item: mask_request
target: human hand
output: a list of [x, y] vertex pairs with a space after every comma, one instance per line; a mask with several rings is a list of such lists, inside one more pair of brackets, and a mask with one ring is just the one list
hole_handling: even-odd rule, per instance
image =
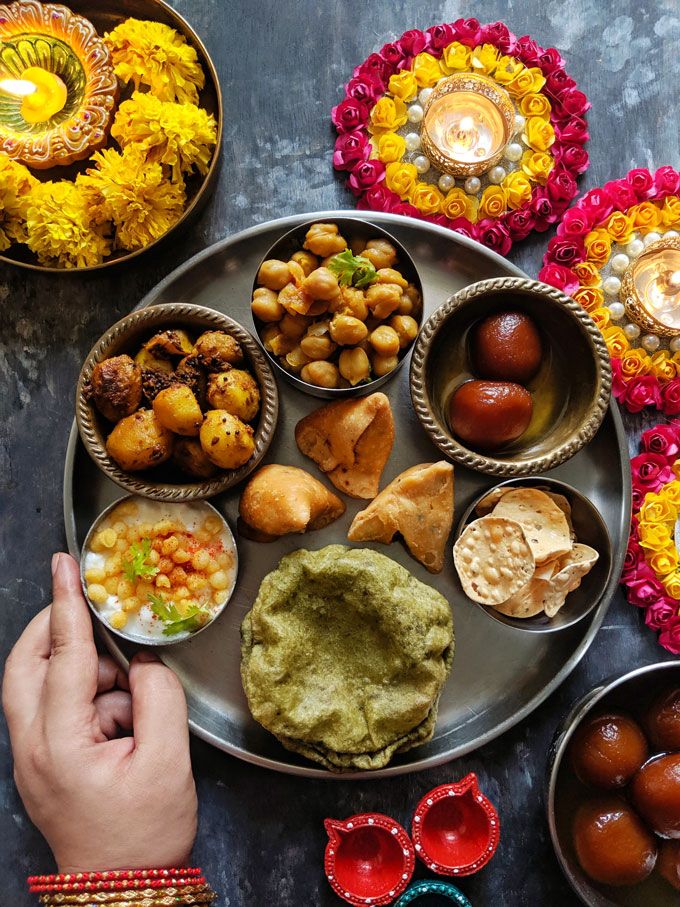
[[[190, 760], [186, 702], [180, 683], [173, 672], [146, 651], [132, 659], [128, 681], [110, 658], [97, 656], [89, 611], [82, 595], [78, 567], [69, 555], [56, 554], [53, 559], [53, 603], [34, 618], [17, 642], [6, 663], [2, 697], [14, 756], [16, 784], [29, 816], [48, 841], [61, 872], [185, 866], [195, 839], [197, 823], [197, 801]], [[119, 729], [133, 731], [133, 736], [117, 736]]]

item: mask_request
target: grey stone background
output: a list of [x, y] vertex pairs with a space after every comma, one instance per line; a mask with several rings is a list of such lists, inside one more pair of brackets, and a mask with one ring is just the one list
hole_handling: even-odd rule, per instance
[[[7, 267], [0, 268], [0, 653], [3, 659], [31, 616], [49, 600], [49, 557], [64, 545], [61, 500], [63, 458], [72, 417], [74, 388], [81, 361], [94, 340], [175, 266], [225, 235], [278, 216], [317, 209], [352, 206], [353, 200], [330, 167], [334, 136], [328, 116], [355, 64], [405, 30], [474, 15], [483, 22], [502, 18], [517, 35], [529, 33], [545, 46], [556, 46], [566, 57], [569, 70], [593, 102], [590, 120], [592, 165], [580, 184], [584, 190], [639, 166], [680, 165], [677, 111], [680, 10], [677, 0], [521, 0], [477, 3], [391, 0], [175, 0], [174, 5], [190, 19], [213, 55], [225, 93], [226, 117], [223, 167], [214, 198], [193, 230], [130, 266], [90, 277], [43, 277]], [[570, 703], [607, 675], [665, 658], [651, 633], [640, 626], [637, 612], [618, 594], [589, 653], [561, 689], [519, 726], [469, 757], [421, 774], [373, 782], [330, 784], [277, 775], [239, 762], [195, 739], [193, 755], [201, 806], [201, 821], [195, 856], [229, 907], [249, 907], [340, 904], [323, 878], [323, 818], [367, 810], [386, 811], [405, 823], [419, 797], [432, 786], [474, 771], [502, 814], [502, 842], [494, 861], [478, 875], [460, 883], [476, 906], [572, 905], [577, 901], [557, 868], [544, 819], [543, 783], [547, 748], [555, 728]], [[13, 786], [9, 745], [4, 724], [0, 728], [0, 830], [0, 904], [23, 907], [36, 903], [24, 890], [28, 872], [51, 871], [51, 855], [26, 816]], [[550, 233], [533, 237], [510, 253], [514, 262], [535, 276]], [[626, 417], [633, 450], [641, 426], [658, 420], [652, 417]]]

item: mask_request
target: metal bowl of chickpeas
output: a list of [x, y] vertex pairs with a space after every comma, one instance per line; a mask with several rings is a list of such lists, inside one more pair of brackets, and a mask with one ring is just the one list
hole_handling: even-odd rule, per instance
[[313, 396], [328, 399], [370, 393], [393, 377], [408, 356], [421, 327], [423, 311], [422, 285], [414, 262], [402, 244], [382, 228], [358, 218], [346, 217], [327, 222], [309, 221], [286, 233], [269, 249], [258, 270], [253, 287], [251, 310], [258, 337], [273, 366], [295, 387]]
[[105, 627], [123, 639], [148, 646], [171, 645], [191, 638], [214, 622], [227, 605], [235, 587], [238, 568], [238, 554], [233, 534], [225, 518], [211, 505], [202, 500], [176, 504], [151, 500], [138, 496], [127, 496], [109, 505], [93, 523], [83, 543], [80, 566], [82, 588], [92, 612]]
[[158, 500], [177, 502], [207, 498], [225, 491], [247, 477], [260, 463], [273, 439], [278, 413], [278, 390], [271, 366], [251, 333], [221, 312], [199, 306], [171, 303], [138, 309], [111, 327], [90, 351], [81, 371], [76, 396], [76, 419], [83, 444], [96, 464], [109, 478], [128, 491]]

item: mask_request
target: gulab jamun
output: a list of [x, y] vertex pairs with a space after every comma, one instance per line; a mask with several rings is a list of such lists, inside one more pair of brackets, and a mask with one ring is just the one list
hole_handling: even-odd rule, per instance
[[675, 889], [680, 890], [680, 840], [663, 840], [660, 845], [657, 866], [658, 873]]
[[667, 838], [680, 839], [680, 753], [661, 756], [652, 759], [643, 766], [633, 779], [630, 790], [633, 804], [646, 822], [657, 834]]
[[605, 789], [613, 789], [625, 786], [644, 763], [648, 756], [647, 742], [641, 728], [629, 717], [622, 714], [604, 714], [592, 718], [581, 724], [574, 734], [570, 750], [572, 765], [577, 776], [583, 783]]
[[661, 750], [665, 752], [680, 751], [680, 687], [664, 692], [652, 705], [647, 716], [647, 724], [651, 741]]
[[475, 449], [491, 450], [499, 448], [519, 438], [527, 429], [532, 418], [533, 405], [530, 393], [517, 383], [471, 380], [462, 384], [454, 393], [449, 402], [449, 419], [452, 430], [458, 438]]
[[657, 856], [657, 847], [654, 837], [629, 805], [617, 795], [606, 795], [581, 804], [576, 812], [573, 825], [573, 841], [579, 863], [586, 874], [592, 879], [603, 884], [614, 886], [634, 885], [647, 877], [654, 868]]
[[532, 319], [523, 313], [512, 311], [491, 315], [483, 319], [473, 330], [471, 341], [471, 354], [474, 367], [479, 376], [486, 379], [504, 380], [523, 384], [531, 380], [539, 370], [542, 358], [542, 345], [539, 333]]

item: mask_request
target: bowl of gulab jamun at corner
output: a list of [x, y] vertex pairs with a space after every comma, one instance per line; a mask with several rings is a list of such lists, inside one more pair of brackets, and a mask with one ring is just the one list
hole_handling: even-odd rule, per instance
[[297, 389], [320, 399], [335, 399], [360, 396], [374, 391], [394, 377], [409, 355], [423, 320], [423, 287], [413, 259], [403, 244], [381, 227], [356, 217], [321, 217], [300, 224], [283, 235], [268, 250], [254, 276], [251, 309], [256, 334], [274, 370]]
[[551, 837], [561, 869], [582, 901], [593, 907], [670, 907], [680, 900], [680, 659], [643, 666], [623, 675], [603, 682], [575, 705], [556, 733], [549, 758], [546, 802]]
[[213, 309], [179, 302], [141, 307], [116, 323], [99, 339], [86, 358], [80, 374], [76, 394], [76, 419], [82, 443], [98, 467], [113, 481], [129, 492], [157, 500], [175, 502], [204, 499], [225, 491], [247, 477], [263, 459], [274, 436], [278, 413], [278, 390], [272, 370], [256, 339], [239, 323]]
[[601, 424], [611, 397], [611, 367], [607, 349], [598, 327], [578, 303], [546, 284], [525, 278], [498, 278], [475, 283], [454, 295], [430, 316], [421, 329], [412, 354], [410, 377], [412, 399], [418, 418], [433, 442], [450, 458], [470, 468], [493, 475], [520, 476], [545, 472], [570, 458], [592, 439]]

